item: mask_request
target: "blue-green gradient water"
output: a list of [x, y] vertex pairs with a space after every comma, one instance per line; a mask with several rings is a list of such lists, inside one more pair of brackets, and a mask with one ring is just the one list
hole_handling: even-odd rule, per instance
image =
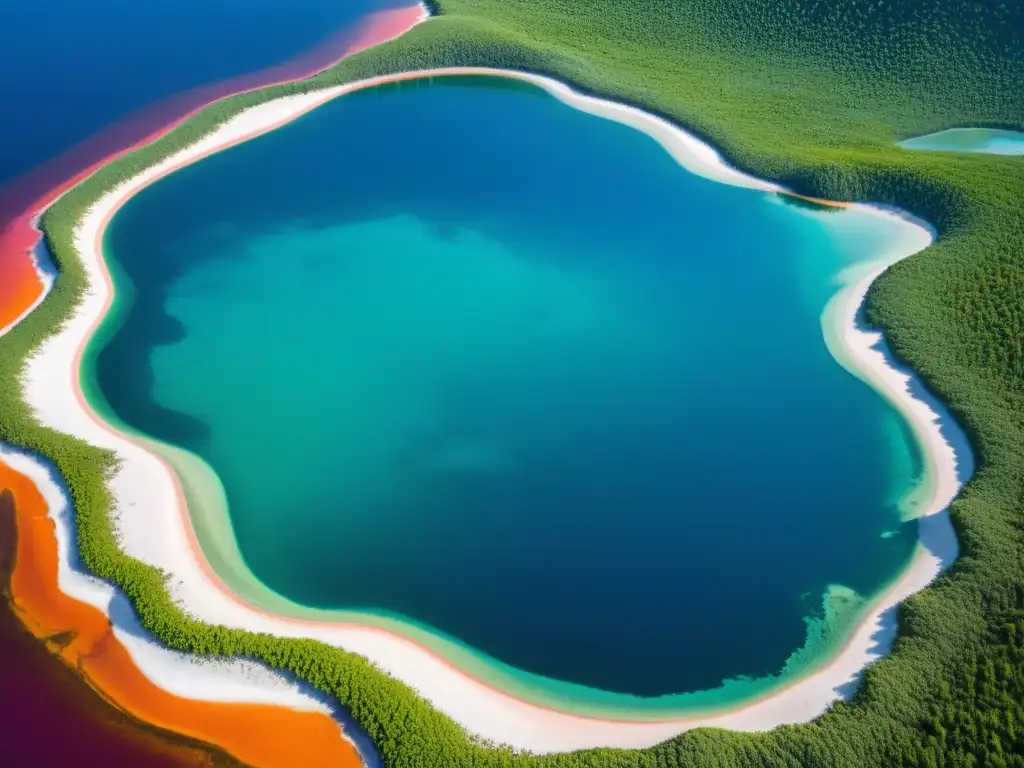
[[998, 129], [976, 128], [954, 128], [934, 133], [912, 138], [899, 142], [900, 146], [907, 149], [939, 151], [951, 151], [981, 153], [1003, 155], [1024, 155], [1024, 132]]
[[916, 471], [916, 455], [898, 419], [881, 398], [831, 360], [823, 339], [819, 315], [858, 246], [836, 238], [828, 215], [807, 213], [764, 194], [722, 185], [684, 172], [654, 140], [629, 128], [578, 112], [535, 90], [472, 81], [390, 87], [339, 99], [285, 128], [187, 168], [137, 195], [113, 221], [105, 243], [120, 272], [119, 291], [133, 297], [123, 325], [97, 359], [97, 382], [117, 415], [131, 426], [202, 456], [223, 479], [239, 546], [249, 568], [269, 588], [308, 606], [372, 609], [433, 627], [516, 668], [601, 689], [647, 696], [711, 688], [730, 678], [776, 674], [804, 641], [830, 584], [869, 595], [897, 574], [912, 553], [917, 527], [900, 523], [895, 504]]

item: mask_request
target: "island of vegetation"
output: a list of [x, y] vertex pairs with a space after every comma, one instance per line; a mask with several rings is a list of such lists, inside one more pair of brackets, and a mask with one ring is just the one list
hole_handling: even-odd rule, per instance
[[[212, 106], [158, 141], [107, 166], [47, 211], [42, 226], [61, 275], [45, 302], [3, 338], [0, 438], [50, 459], [64, 478], [76, 509], [80, 555], [92, 571], [125, 590], [146, 628], [173, 648], [205, 655], [250, 657], [294, 673], [346, 705], [391, 766], [515, 765], [610, 766], [757, 765], [1021, 765], [1024, 753], [1024, 581], [1023, 476], [1024, 286], [1019, 258], [1024, 222], [1017, 197], [1024, 184], [1024, 168], [1014, 159], [901, 151], [893, 141], [963, 122], [1020, 126], [1024, 118], [1021, 12], [1003, 5], [911, 2], [892, 8], [844, 2], [825, 7], [801, 0], [772, 4], [699, 2], [670, 7], [658, 2], [449, 0], [437, 4], [440, 15], [401, 40], [361, 55], [309, 80], [233, 97]], [[311, 640], [287, 639], [203, 624], [184, 613], [170, 596], [162, 573], [122, 554], [115, 538], [108, 475], [115, 468], [112, 454], [39, 425], [22, 397], [21, 376], [27, 356], [72, 315], [88, 286], [74, 241], [81, 216], [105, 193], [201, 138], [245, 108], [287, 95], [304, 95], [363, 78], [443, 66], [489, 66], [546, 73], [595, 94], [642, 107], [714, 140], [736, 165], [815, 198], [875, 201], [901, 207], [935, 224], [939, 237], [934, 246], [889, 268], [871, 287], [866, 316], [884, 331], [896, 355], [915, 369], [967, 429], [977, 454], [978, 472], [950, 509], [963, 548], [958, 563], [931, 587], [900, 605], [900, 636], [891, 656], [868, 669], [855, 697], [809, 723], [755, 735], [700, 728], [645, 750], [585, 750], [566, 755], [534, 756], [475, 742], [413, 691], [355, 656]]]

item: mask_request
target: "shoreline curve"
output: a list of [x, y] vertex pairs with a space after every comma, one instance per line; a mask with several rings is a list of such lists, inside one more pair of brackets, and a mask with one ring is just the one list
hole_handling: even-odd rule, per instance
[[[806, 721], [823, 712], [870, 662], [881, 656], [892, 640], [884, 641], [896, 603], [928, 584], [955, 556], [956, 541], [945, 509], [971, 471], [969, 447], [957, 448], [945, 436], [960, 429], [917, 396], [912, 375], [901, 384], [885, 370], [898, 371], [882, 351], [874, 358], [862, 349], [867, 340], [844, 332], [832, 353], [896, 405], [910, 424], [926, 456], [931, 457], [935, 482], [920, 518], [944, 535], [917, 547], [912, 563], [878, 599], [841, 649], [816, 670], [748, 704], [703, 716], [642, 721], [617, 720], [563, 712], [519, 699], [471, 676], [411, 639], [375, 627], [340, 625], [275, 616], [252, 606], [231, 593], [211, 569], [198, 544], [181, 483], [167, 462], [99, 418], [83, 395], [79, 379], [81, 355], [113, 300], [112, 285], [102, 255], [102, 230], [121, 204], [147, 185], [185, 165], [276, 128], [339, 95], [388, 82], [451, 75], [486, 75], [506, 77], [532, 82], [573, 107], [630, 125], [656, 138], [685, 169], [723, 182], [788, 195], [788, 190], [728, 167], [713, 149], [668, 122], [634, 108], [578, 94], [562, 82], [532, 74], [483, 68], [457, 68], [396, 74], [278, 99], [244, 110], [197, 142], [107, 192], [80, 221], [74, 238], [90, 284], [74, 316], [58, 334], [46, 340], [28, 364], [24, 381], [26, 398], [42, 423], [118, 452], [124, 464], [109, 482], [119, 506], [118, 531], [127, 554], [171, 572], [180, 582], [171, 593], [192, 615], [207, 621], [288, 636], [314, 637], [370, 658], [388, 672], [413, 687], [440, 709], [477, 736], [539, 753], [595, 746], [646, 747], [695, 726], [715, 726], [740, 730], [766, 730], [780, 724]], [[869, 285], [885, 266], [876, 266], [877, 271], [845, 290], [840, 312], [830, 317], [855, 320]], [[161, 488], [160, 511], [151, 511], [143, 521], [128, 510], [144, 488]], [[915, 253], [932, 241], [932, 232], [919, 223], [888, 264]], [[875, 215], [895, 215], [876, 207], [856, 204]]]
[[[286, 681], [233, 662], [217, 663], [206, 670], [192, 659], [180, 659], [137, 636], [141, 630], [123, 616], [128, 601], [109, 586], [84, 574], [78, 574], [82, 586], [91, 579], [95, 597], [109, 597], [107, 609], [68, 595], [68, 573], [70, 508], [61, 514], [54, 512], [62, 502], [57, 484], [34, 476], [37, 465], [30, 457], [0, 448], [0, 488], [6, 488], [12, 496], [15, 531], [13, 571], [10, 575], [10, 608], [25, 630], [54, 656], [52, 663], [63, 665], [116, 710], [141, 723], [140, 733], [169, 733], [192, 750], [205, 753], [209, 749], [224, 752], [256, 768], [290, 768], [298, 755], [303, 765], [348, 768], [365, 765], [356, 745], [342, 732], [331, 709], [296, 688], [289, 692]], [[166, 685], [148, 678], [145, 665], [134, 662], [141, 651], [184, 678], [186, 685]], [[180, 695], [182, 686], [192, 689], [196, 681], [231, 688], [222, 699], [239, 698], [243, 701], [216, 701]], [[274, 701], [252, 701], [258, 697], [242, 683], [247, 678], [278, 693], [274, 698], [291, 701], [289, 707]], [[68, 638], [54, 644], [53, 637]]]

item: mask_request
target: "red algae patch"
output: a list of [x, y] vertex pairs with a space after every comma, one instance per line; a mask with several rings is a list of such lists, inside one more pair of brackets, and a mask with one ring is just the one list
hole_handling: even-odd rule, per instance
[[[357, 767], [363, 764], [355, 748], [342, 737], [338, 723], [327, 714], [304, 712], [266, 705], [213, 703], [183, 699], [158, 688], [145, 677], [116, 638], [105, 614], [64, 594], [57, 584], [57, 543], [44, 500], [32, 481], [0, 462], [0, 488], [7, 488], [14, 500], [17, 535], [15, 561], [10, 580], [10, 606], [21, 623], [84, 682], [118, 710], [157, 729], [170, 731], [223, 750], [246, 764], [264, 767], [318, 766]], [[182, 765], [210, 763], [199, 745], [167, 748], [167, 762], [147, 761], [147, 765]], [[62, 698], [54, 708], [55, 713], [70, 701]]]

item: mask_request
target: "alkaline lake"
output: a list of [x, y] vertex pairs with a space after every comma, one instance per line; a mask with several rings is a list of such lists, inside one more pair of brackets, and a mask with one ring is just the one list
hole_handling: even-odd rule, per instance
[[884, 251], [894, 226], [864, 213], [819, 211], [784, 203], [776, 195], [727, 186], [687, 173], [650, 136], [572, 109], [536, 89], [479, 80], [408, 83], [345, 96], [283, 128], [182, 170], [138, 194], [115, 217], [104, 240], [118, 291], [118, 308], [94, 343], [93, 400], [118, 423], [201, 456], [223, 483], [239, 551], [252, 574], [269, 589], [302, 606], [365, 611], [442, 633], [542, 689], [552, 677], [582, 696], [603, 691], [645, 697], [704, 691], [708, 703], [789, 674], [835, 646], [860, 606], [906, 566], [916, 544], [916, 522], [901, 522], [899, 503], [921, 474], [919, 451], [898, 415], [877, 394], [831, 359], [820, 321], [842, 270]]

